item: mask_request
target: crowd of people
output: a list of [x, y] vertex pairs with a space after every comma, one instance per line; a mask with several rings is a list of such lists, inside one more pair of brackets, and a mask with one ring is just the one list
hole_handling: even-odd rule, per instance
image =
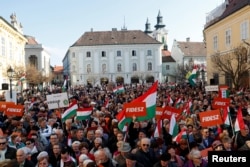
[[[185, 129], [188, 135], [182, 138], [178, 143], [173, 140], [173, 136], [169, 133], [170, 119], [163, 119], [160, 136], [156, 137], [153, 135], [156, 128], [156, 123], [154, 119], [143, 121], [138, 121], [135, 115], [125, 132], [118, 128], [118, 122], [116, 115], [123, 109], [123, 105], [142, 95], [150, 88], [151, 84], [125, 84], [123, 93], [116, 94], [106, 85], [91, 87], [93, 86], [79, 85], [68, 91], [70, 102], [77, 101], [79, 108], [84, 108], [93, 107], [91, 118], [84, 120], [77, 120], [75, 116], [62, 122], [61, 115], [67, 108], [49, 109], [46, 99], [46, 94], [60, 93], [60, 89], [50, 90], [44, 90], [44, 93], [28, 92], [21, 96], [19, 103], [25, 106], [25, 111], [23, 117], [13, 116], [7, 116], [0, 112], [0, 125], [1, 129], [0, 142], [0, 166], [5, 167], [74, 167], [142, 167], [206, 167], [208, 163], [207, 159], [204, 155], [204, 150], [223, 151], [233, 151], [250, 150], [250, 135], [249, 131], [250, 123], [250, 94], [246, 91], [239, 95], [236, 94], [236, 90], [230, 90], [230, 113], [232, 122], [235, 121], [239, 106], [241, 108], [245, 123], [245, 128], [236, 133], [232, 130], [233, 126], [218, 125], [211, 127], [202, 127], [199, 122], [199, 118], [198, 113], [207, 111], [213, 109], [212, 104], [213, 99], [220, 94], [217, 92], [206, 92], [202, 85], [193, 87], [185, 83], [168, 86], [166, 83], [159, 83], [157, 90], [156, 107], [170, 106], [175, 107], [175, 101], [181, 97], [181, 104], [177, 106], [182, 111], [186, 103], [192, 101], [192, 105], [189, 114], [182, 117], [178, 120], [179, 131]], [[173, 103], [168, 102], [170, 97]], [[108, 106], [104, 103], [108, 101]]]

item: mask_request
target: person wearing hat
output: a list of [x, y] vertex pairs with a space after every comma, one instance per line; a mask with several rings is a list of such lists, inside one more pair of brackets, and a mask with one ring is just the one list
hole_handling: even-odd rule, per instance
[[163, 153], [160, 157], [159, 161], [155, 163], [153, 167], [177, 167], [177, 164], [173, 162], [170, 161], [171, 157], [172, 156], [168, 153]]
[[121, 153], [113, 159], [118, 163], [119, 167], [126, 167], [126, 158], [125, 160], [126, 154], [127, 154], [131, 151], [131, 147], [129, 143], [125, 142], [121, 143], [120, 147], [118, 147], [118, 151]]
[[223, 151], [224, 149], [223, 144], [220, 142], [222, 141], [216, 140], [212, 143], [212, 147], [213, 151]]
[[141, 163], [137, 161], [136, 155], [132, 153], [128, 153], [125, 157], [126, 165], [126, 167], [144, 167]]

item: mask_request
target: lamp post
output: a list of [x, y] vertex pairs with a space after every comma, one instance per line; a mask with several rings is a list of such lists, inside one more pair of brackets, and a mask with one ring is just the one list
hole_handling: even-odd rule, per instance
[[8, 70], [7, 71], [7, 76], [9, 77], [10, 83], [10, 99], [12, 99], [12, 80], [14, 76], [14, 71], [11, 66], [10, 66]]

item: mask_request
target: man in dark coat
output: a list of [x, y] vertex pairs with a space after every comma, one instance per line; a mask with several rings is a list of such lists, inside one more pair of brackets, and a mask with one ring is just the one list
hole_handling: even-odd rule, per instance
[[25, 149], [21, 148], [17, 150], [16, 155], [17, 160], [16, 158], [16, 165], [15, 163], [14, 167], [35, 167], [35, 163], [34, 165], [33, 162], [28, 160], [27, 158], [26, 160], [27, 154], [24, 150]]
[[156, 163], [156, 159], [157, 160], [153, 150], [151, 149], [150, 148], [150, 139], [148, 138], [142, 138], [141, 141], [141, 147], [136, 153], [136, 157], [138, 162], [142, 163], [144, 166], [145, 167], [151, 167]]
[[8, 146], [7, 138], [5, 137], [0, 137], [0, 162], [1, 160], [10, 159], [15, 159], [16, 157], [16, 149]]

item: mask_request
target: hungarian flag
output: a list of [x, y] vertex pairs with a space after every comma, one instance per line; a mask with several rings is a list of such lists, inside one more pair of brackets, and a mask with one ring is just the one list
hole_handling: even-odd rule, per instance
[[178, 125], [176, 121], [175, 114], [172, 114], [171, 117], [170, 121], [169, 134], [174, 138], [178, 133]]
[[195, 86], [196, 85], [197, 71], [197, 67], [195, 66], [192, 71], [192, 73], [188, 76], [188, 80], [190, 84], [190, 85]]
[[92, 113], [92, 109], [94, 108], [90, 107], [88, 108], [78, 108], [77, 111], [77, 115], [76, 113], [77, 117], [77, 120], [84, 120], [89, 119]]
[[[131, 102], [129, 103], [140, 102], [145, 102], [146, 104], [146, 111], [147, 115], [145, 116], [137, 117], [137, 120], [140, 121], [148, 120], [154, 118], [156, 113], [156, 96], [158, 84], [158, 81], [156, 81], [151, 87], [148, 91], [141, 96], [135, 99]], [[125, 114], [125, 110], [121, 110], [116, 117], [118, 121], [119, 121], [118, 126], [120, 130], [123, 130], [123, 127], [127, 124], [129, 124], [132, 120], [132, 118], [126, 118]]]
[[121, 86], [117, 86], [117, 87], [113, 89], [113, 93], [121, 93], [125, 92], [124, 86], [122, 84]]
[[148, 120], [154, 118], [156, 114], [156, 98], [158, 83], [158, 81], [156, 81], [150, 88], [148, 91], [139, 97], [133, 100], [131, 103], [141, 102], [145, 102], [146, 104], [146, 112], [147, 114], [148, 115], [144, 116], [137, 117], [137, 120], [140, 121]]
[[118, 127], [121, 131], [126, 132], [127, 130], [127, 125], [131, 123], [132, 119], [133, 118], [127, 118], [125, 115], [125, 110], [120, 111], [116, 116], [116, 120], [117, 119], [119, 123], [118, 122]]
[[25, 73], [19, 80], [20, 82], [21, 80], [21, 82], [25, 80], [26, 78]]
[[187, 139], [187, 133], [185, 129], [184, 129], [176, 135], [173, 139], [173, 141], [177, 142], [175, 143], [180, 143], [180, 140], [183, 139]]
[[173, 104], [173, 101], [170, 95], [169, 95], [167, 99], [168, 105], [171, 104]]
[[243, 119], [242, 112], [241, 108], [239, 108], [237, 114], [236, 120], [234, 126], [234, 128], [235, 132], [239, 131], [245, 128], [244, 120]]
[[241, 90], [237, 91], [237, 95], [242, 95], [243, 93], [243, 87]]
[[175, 102], [175, 105], [174, 103], [175, 108], [179, 108], [179, 107], [182, 102], [182, 98], [178, 98]]
[[162, 120], [158, 120], [157, 123], [157, 125], [154, 132], [154, 136], [155, 138], [159, 138], [161, 135], [162, 124]]
[[223, 108], [223, 119], [224, 125], [226, 125], [230, 126], [230, 116], [229, 107], [227, 106]]
[[76, 113], [76, 112], [78, 108], [77, 101], [73, 101], [69, 106], [66, 111], [62, 114], [62, 121], [64, 122], [68, 119], [77, 114]]

